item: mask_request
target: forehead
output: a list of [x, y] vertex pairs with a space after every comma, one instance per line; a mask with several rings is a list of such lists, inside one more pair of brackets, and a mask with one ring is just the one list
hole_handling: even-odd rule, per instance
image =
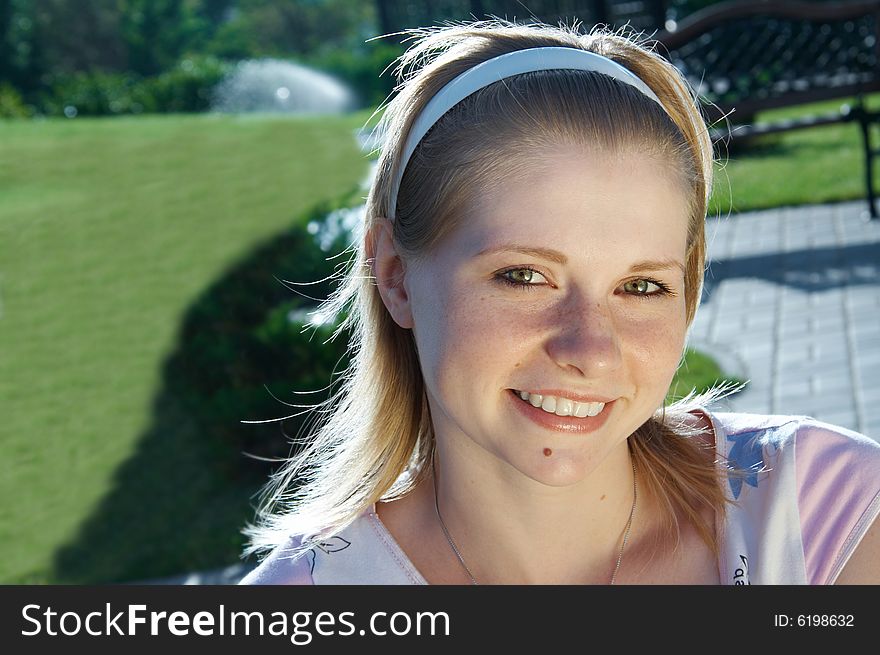
[[561, 149], [534, 158], [534, 164], [518, 167], [520, 172], [479, 192], [477, 202], [467, 210], [463, 219], [451, 236], [449, 245], [453, 250], [478, 252], [508, 243], [559, 250], [570, 259], [596, 258], [603, 255], [618, 259], [673, 258], [684, 261], [688, 231], [689, 209], [688, 197], [676, 174], [656, 160], [633, 153], [616, 153], [611, 156], [574, 150]]

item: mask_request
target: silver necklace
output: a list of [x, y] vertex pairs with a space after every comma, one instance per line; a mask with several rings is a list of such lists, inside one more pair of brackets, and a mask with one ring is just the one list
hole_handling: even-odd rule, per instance
[[[437, 480], [435, 462], [433, 452], [432, 454], [432, 471], [435, 506], [438, 521], [449, 545], [453, 551], [461, 565], [469, 577], [473, 586], [479, 584], [469, 568], [450, 534], [440, 513], [437, 489]], [[633, 501], [615, 566], [610, 579], [610, 585], [614, 585], [622, 560], [623, 555], [630, 533], [634, 517], [637, 501], [637, 488], [635, 463], [633, 459]]]

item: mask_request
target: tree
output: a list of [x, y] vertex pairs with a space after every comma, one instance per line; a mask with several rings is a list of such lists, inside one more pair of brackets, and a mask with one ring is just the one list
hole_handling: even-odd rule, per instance
[[375, 4], [370, 2], [352, 2], [348, 0], [240, 0], [237, 6], [238, 10], [216, 35], [212, 48], [213, 53], [222, 55], [232, 46], [240, 55], [242, 49], [250, 50], [250, 56], [283, 56], [298, 55], [319, 56], [340, 48], [355, 49], [363, 45], [365, 39], [374, 36]]
[[196, 13], [196, 6], [183, 0], [123, 0], [123, 14], [121, 26], [121, 33], [127, 49], [127, 62], [129, 70], [145, 76], [156, 75], [172, 67], [177, 60], [198, 40], [198, 36], [203, 24]]
[[36, 31], [47, 72], [55, 74], [97, 70], [108, 71], [122, 71], [126, 65], [126, 48], [120, 29], [123, 8], [119, 0], [83, 0], [73, 3], [68, 0], [32, 0]]
[[34, 4], [25, 0], [0, 0], [0, 83], [6, 82], [24, 94], [34, 92], [39, 88], [45, 68], [41, 46], [38, 36], [36, 17], [37, 12]]

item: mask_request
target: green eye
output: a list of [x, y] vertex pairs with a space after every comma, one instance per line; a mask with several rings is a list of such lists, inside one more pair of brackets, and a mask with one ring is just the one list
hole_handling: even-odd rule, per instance
[[513, 269], [515, 270], [507, 271], [506, 273], [511, 281], [519, 283], [531, 283], [535, 273], [530, 269]]
[[624, 290], [628, 293], [639, 295], [647, 295], [659, 289], [659, 286], [645, 279], [637, 279], [629, 281], [624, 284]]
[[495, 278], [500, 282], [513, 288], [532, 291], [547, 284], [548, 280], [539, 272], [527, 267], [520, 267], [506, 270], [495, 274]]

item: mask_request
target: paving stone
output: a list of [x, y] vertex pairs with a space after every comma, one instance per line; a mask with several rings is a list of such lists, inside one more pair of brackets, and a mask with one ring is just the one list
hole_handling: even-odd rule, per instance
[[862, 333], [853, 335], [853, 340], [858, 351], [873, 350], [880, 348], [880, 334]]
[[709, 341], [709, 326], [699, 326], [691, 329], [688, 336], [688, 343], [697, 342], [704, 342]]
[[816, 405], [814, 399], [808, 395], [796, 396], [781, 399], [774, 404], [774, 413], [784, 414], [805, 415], [811, 416], [816, 410]]
[[787, 318], [785, 313], [782, 313], [783, 318], [779, 322], [779, 334], [781, 339], [803, 337], [811, 333], [812, 327], [807, 320], [794, 320]]
[[820, 411], [811, 415], [816, 419], [830, 424], [846, 428], [850, 430], [857, 431], [857, 422], [853, 414], [849, 412]]
[[862, 428], [858, 431], [872, 439], [876, 441], [880, 442], [880, 420], [875, 421], [870, 421], [866, 422]]
[[788, 323], [802, 323], [809, 326], [811, 318], [816, 310], [809, 305], [808, 297], [801, 303], [795, 304], [787, 304], [783, 301], [777, 312], [778, 317]]
[[[880, 386], [877, 381], [877, 369], [880, 368], [876, 362], [866, 362], [859, 359], [850, 363], [850, 368], [853, 373], [853, 377], [857, 380], [863, 392], [866, 396], [871, 393]], [[876, 399], [880, 403], [880, 396]]]
[[825, 341], [814, 345], [810, 352], [811, 357], [810, 361], [816, 363], [819, 367], [836, 366], [848, 367], [849, 361], [849, 352], [846, 340], [838, 341]]
[[775, 354], [776, 348], [772, 339], [761, 341], [750, 341], [742, 343], [736, 350], [744, 359], [760, 361], [764, 360], [768, 362], [768, 365], [772, 365], [771, 360]]
[[852, 377], [847, 371], [835, 371], [831, 373], [820, 373], [811, 378], [811, 383], [814, 393], [820, 394], [832, 392], [839, 393], [845, 393], [851, 396], [853, 392]]
[[774, 308], [767, 308], [772, 311], [751, 311], [745, 314], [745, 328], [750, 331], [761, 330], [765, 330], [771, 334], [775, 331], [776, 319]]
[[853, 334], [862, 337], [867, 337], [880, 334], [880, 327], [877, 325], [876, 321], [880, 320], [880, 316], [872, 320], [871, 317], [864, 316], [849, 322], [849, 327]]
[[[811, 412], [838, 413], [845, 413], [855, 418], [856, 414], [856, 405], [850, 394], [812, 394], [807, 401]], [[784, 409], [784, 401], [780, 399], [780, 403]], [[797, 400], [793, 402], [801, 402]]]
[[852, 309], [857, 310], [863, 307], [877, 307], [880, 303], [880, 290], [873, 286], [865, 285], [854, 285], [847, 288], [845, 295], [849, 304]]
[[747, 367], [747, 375], [746, 379], [749, 380], [752, 389], [756, 392], [760, 392], [768, 395], [772, 395], [772, 390], [777, 382], [772, 372], [765, 372], [758, 370], [754, 367], [750, 368]]
[[858, 361], [855, 365], [855, 370], [862, 388], [866, 392], [870, 389], [874, 389], [880, 387], [880, 371], [876, 365], [870, 366], [865, 365]]
[[735, 320], [729, 319], [722, 316], [717, 319], [710, 334], [711, 340], [720, 343], [731, 342], [741, 342], [747, 340], [743, 333], [742, 326]]
[[776, 341], [774, 325], [762, 326], [764, 327], [743, 328], [742, 332], [737, 337], [736, 341], [743, 347], [754, 344], [764, 343], [775, 344]]
[[795, 399], [812, 395], [812, 391], [809, 379], [800, 379], [798, 380], [791, 380], [784, 382], [777, 382], [774, 389], [776, 398], [781, 402]]
[[769, 402], [751, 398], [748, 398], [735, 402], [729, 411], [757, 414], [773, 414], [774, 412]]
[[785, 306], [786, 304], [793, 305], [801, 302], [806, 303], [808, 299], [809, 293], [805, 290], [789, 287], [782, 287], [780, 290], [780, 298]]
[[758, 307], [762, 306], [771, 307], [775, 307], [779, 297], [779, 291], [777, 285], [759, 284], [755, 284], [748, 290], [746, 300], [747, 304], [751, 307]]
[[781, 387], [792, 384], [797, 384], [802, 383], [807, 385], [811, 384], [810, 379], [814, 376], [818, 375], [820, 371], [817, 367], [807, 366], [801, 363], [797, 365], [778, 367], [774, 369], [774, 376], [776, 383]]
[[780, 366], [790, 366], [812, 361], [813, 344], [811, 340], [802, 340], [798, 342], [790, 341], [781, 341], [778, 348], [776, 360]]
[[846, 324], [846, 318], [842, 307], [829, 307], [825, 313], [818, 313], [811, 317], [808, 323], [813, 330], [820, 331], [824, 333], [833, 332], [844, 332]]
[[865, 406], [880, 406], [880, 386], [876, 385], [863, 385], [856, 391], [856, 395]]

